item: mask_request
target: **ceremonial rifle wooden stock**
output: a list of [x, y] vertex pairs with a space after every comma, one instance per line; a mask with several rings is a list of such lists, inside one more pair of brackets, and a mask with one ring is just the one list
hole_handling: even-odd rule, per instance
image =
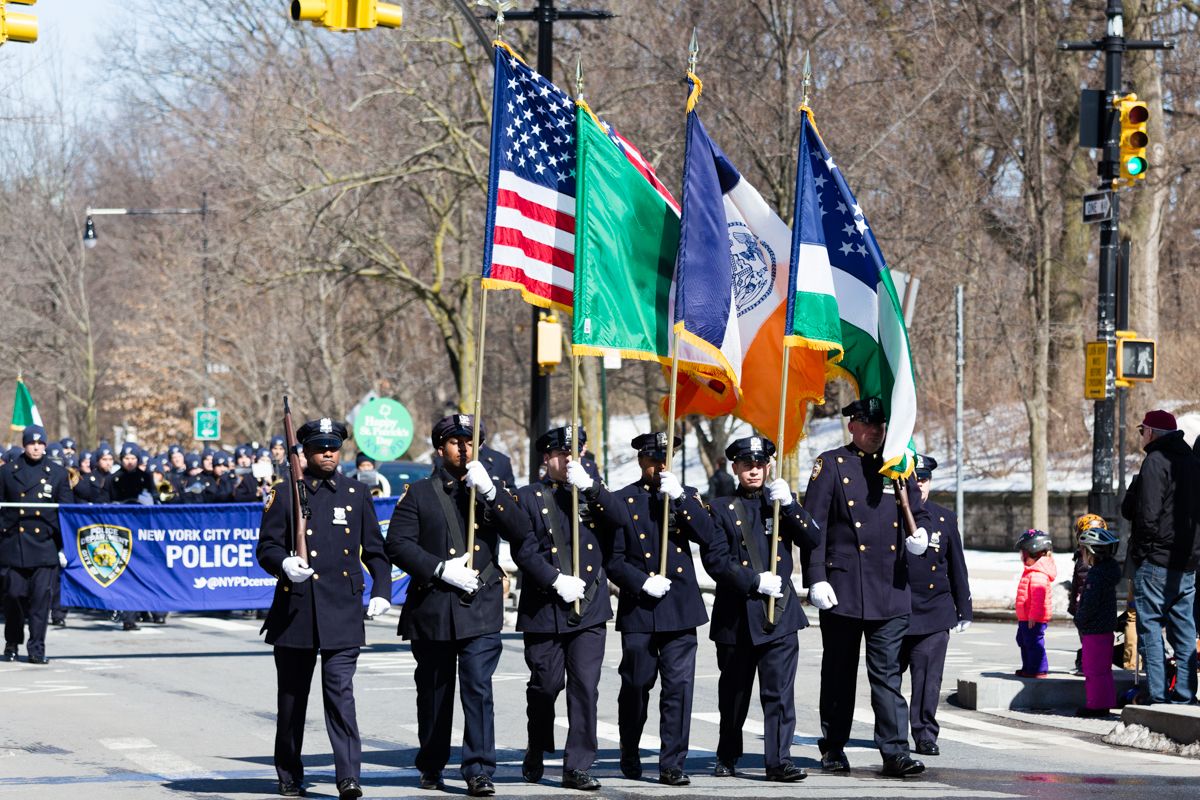
[[289, 468], [288, 487], [292, 502], [292, 509], [293, 553], [307, 565], [306, 521], [310, 514], [306, 499], [303, 495], [300, 480], [301, 468], [297, 440], [287, 396], [283, 397], [283, 422], [285, 443]]

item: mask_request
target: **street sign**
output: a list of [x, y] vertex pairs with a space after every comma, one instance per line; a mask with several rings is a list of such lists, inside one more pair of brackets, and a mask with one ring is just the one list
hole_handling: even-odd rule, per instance
[[1083, 195], [1083, 223], [1089, 223], [1102, 222], [1111, 220], [1113, 215], [1112, 200], [1112, 191], [1103, 191], [1096, 193]]
[[410, 414], [402, 404], [389, 398], [377, 398], [364, 405], [357, 415], [354, 427], [354, 439], [359, 450], [375, 461], [387, 461], [397, 459], [407, 451], [413, 440], [413, 424]]
[[219, 408], [194, 408], [193, 438], [202, 441], [216, 441], [220, 439], [221, 426]]
[[1136, 338], [1136, 333], [1129, 331], [1118, 331], [1116, 378], [1118, 387], [1128, 388], [1134, 382], [1149, 382], [1155, 380], [1156, 370], [1156, 353], [1155, 340]]
[[1102, 341], [1086, 343], [1085, 382], [1085, 399], [1100, 400], [1106, 399], [1106, 384], [1108, 353], [1108, 344]]

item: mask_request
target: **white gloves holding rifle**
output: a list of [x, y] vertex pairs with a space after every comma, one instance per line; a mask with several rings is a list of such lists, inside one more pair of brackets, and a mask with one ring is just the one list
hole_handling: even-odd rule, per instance
[[306, 562], [297, 556], [291, 556], [284, 559], [282, 563], [282, 570], [290, 581], [294, 583], [301, 583], [307, 580], [314, 574], [314, 570], [309, 567]]

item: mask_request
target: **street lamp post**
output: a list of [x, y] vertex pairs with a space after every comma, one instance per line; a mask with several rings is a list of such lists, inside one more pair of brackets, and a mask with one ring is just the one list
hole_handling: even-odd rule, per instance
[[202, 252], [201, 272], [202, 292], [202, 344], [201, 351], [203, 380], [206, 395], [205, 402], [208, 406], [213, 405], [208, 377], [210, 365], [209, 360], [209, 314], [210, 292], [207, 219], [211, 211], [207, 203], [207, 192], [202, 192], [202, 201], [200, 206], [195, 208], [85, 208], [86, 221], [83, 236], [83, 244], [88, 248], [94, 248], [98, 241], [94, 220], [95, 216], [154, 216], [197, 215], [201, 216], [202, 232], [201, 240]]

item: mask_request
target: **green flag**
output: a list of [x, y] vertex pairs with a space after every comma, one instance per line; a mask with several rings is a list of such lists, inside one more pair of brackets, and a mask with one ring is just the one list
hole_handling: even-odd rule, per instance
[[577, 138], [576, 247], [574, 269], [573, 351], [575, 355], [599, 355], [618, 350], [623, 357], [669, 362], [672, 318], [670, 294], [680, 235], [680, 220], [676, 205], [639, 156], [624, 149], [631, 146], [614, 132], [610, 133], [581, 100], [576, 108]]
[[28, 389], [21, 377], [18, 377], [16, 386], [11, 427], [15, 431], [20, 431], [30, 425], [43, 426], [41, 417]]

